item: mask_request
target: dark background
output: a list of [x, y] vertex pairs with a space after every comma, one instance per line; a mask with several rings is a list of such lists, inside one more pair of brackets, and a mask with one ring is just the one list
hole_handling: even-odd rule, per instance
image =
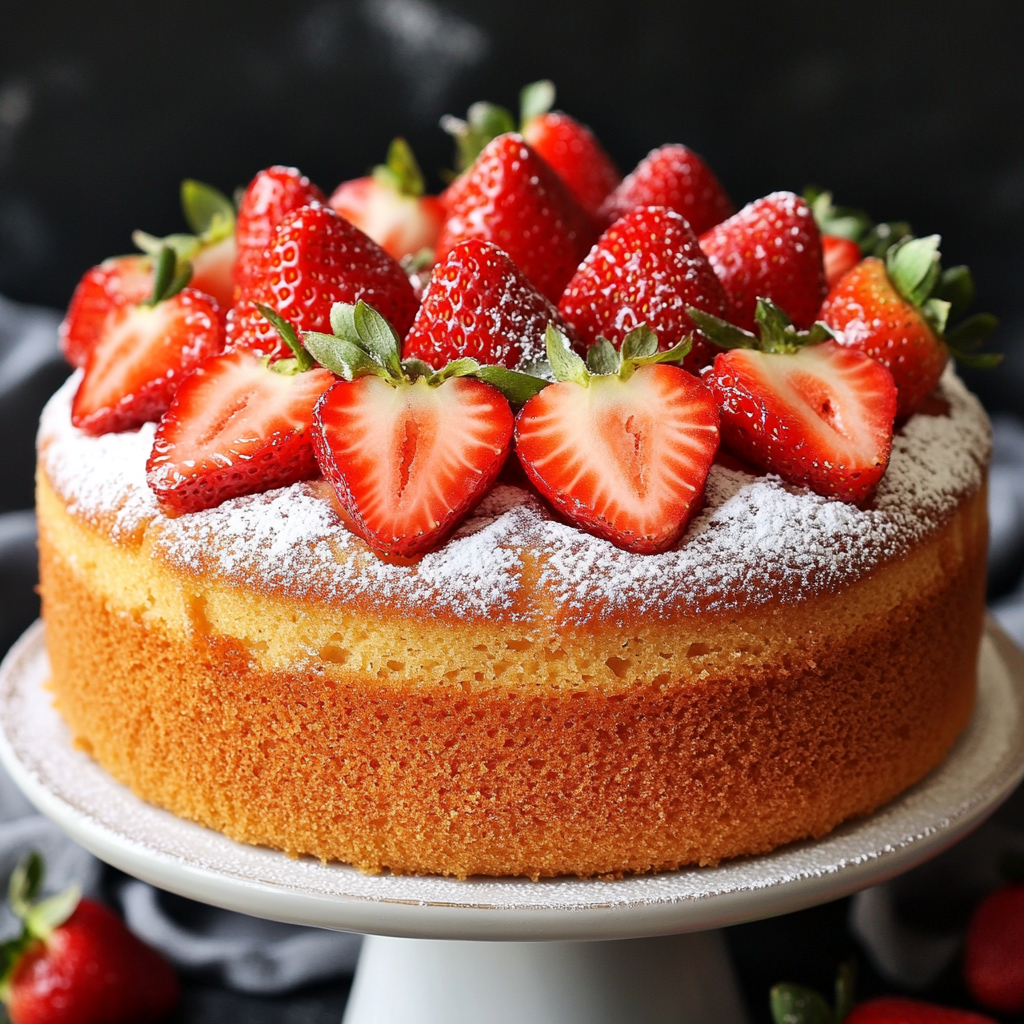
[[547, 76], [559, 86], [558, 105], [590, 124], [625, 171], [655, 145], [680, 140], [705, 154], [737, 202], [813, 182], [833, 188], [839, 201], [865, 207], [878, 219], [908, 218], [919, 233], [942, 232], [947, 263], [969, 262], [977, 273], [980, 306], [1000, 314], [1005, 325], [993, 343], [1009, 355], [1001, 371], [971, 380], [992, 408], [1022, 410], [1024, 307], [1019, 283], [1024, 275], [1024, 5], [1016, 2], [823, 4], [794, 0], [765, 4], [714, 2], [555, 2], [551, 0], [303, 0], [299, 2], [31, 3], [0, 3], [0, 292], [17, 299], [63, 307], [84, 268], [130, 247], [130, 231], [138, 226], [159, 234], [182, 229], [176, 187], [185, 175], [207, 180], [228, 192], [273, 161], [298, 165], [327, 191], [380, 160], [392, 135], [406, 134], [433, 180], [452, 158], [449, 140], [436, 128], [439, 117], [483, 97], [514, 106], [520, 84]]

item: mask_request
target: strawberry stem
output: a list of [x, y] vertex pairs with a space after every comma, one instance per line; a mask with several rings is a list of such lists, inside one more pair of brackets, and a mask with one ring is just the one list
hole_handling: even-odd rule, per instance
[[410, 146], [404, 138], [396, 137], [389, 146], [385, 164], [377, 165], [372, 172], [374, 180], [401, 195], [416, 198], [421, 197], [425, 191], [424, 178]]

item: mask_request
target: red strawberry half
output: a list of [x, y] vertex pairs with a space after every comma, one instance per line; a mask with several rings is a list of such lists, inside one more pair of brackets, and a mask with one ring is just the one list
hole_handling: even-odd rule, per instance
[[1016, 1016], [1024, 1012], [1024, 884], [1006, 885], [992, 893], [979, 906], [972, 917], [965, 940], [964, 977], [973, 996], [983, 1006], [999, 1013]]
[[872, 359], [829, 340], [830, 332], [823, 324], [816, 324], [810, 332], [795, 332], [787, 316], [771, 302], [760, 299], [757, 311], [760, 339], [696, 310], [692, 315], [716, 343], [731, 350], [718, 355], [704, 377], [720, 405], [723, 446], [737, 456], [825, 496], [856, 503], [867, 501], [888, 466], [896, 407], [896, 390], [890, 373]]
[[403, 345], [403, 358], [419, 358], [436, 368], [465, 355], [481, 362], [524, 371], [546, 357], [546, 328], [550, 322], [564, 328], [558, 309], [532, 286], [507, 255], [491, 243], [473, 239], [457, 244], [434, 270], [412, 328]]
[[699, 236], [734, 213], [734, 205], [713, 173], [701, 157], [685, 146], [671, 143], [651, 151], [605, 200], [600, 209], [599, 218], [603, 224], [612, 223], [639, 206], [660, 206], [675, 210], [687, 220], [694, 233]]
[[92, 435], [132, 429], [161, 417], [184, 378], [204, 359], [222, 350], [222, 335], [218, 307], [212, 298], [182, 285], [189, 275], [187, 266], [174, 277], [175, 258], [172, 251], [166, 248], [157, 269], [153, 300], [135, 305], [121, 305], [105, 319], [102, 333], [89, 354], [82, 379], [72, 403], [72, 423]]
[[36, 902], [44, 871], [39, 854], [32, 853], [13, 872], [9, 905], [23, 925], [22, 934], [4, 944], [6, 970], [0, 985], [12, 1024], [154, 1024], [167, 1018], [180, 999], [180, 987], [172, 968], [160, 954], [135, 937], [116, 914], [92, 900], [79, 898], [77, 888]]
[[[671, 347], [696, 328], [686, 309], [692, 306], [721, 317], [726, 315], [727, 301], [722, 286], [683, 216], [663, 207], [644, 207], [633, 210], [610, 227], [600, 238], [569, 283], [559, 303], [559, 311], [585, 344], [593, 344], [600, 335], [617, 344], [642, 322], [655, 330], [664, 346]], [[697, 334], [685, 368], [696, 370], [710, 361], [712, 354], [702, 334]]]
[[516, 453], [529, 478], [559, 512], [579, 526], [627, 550], [652, 554], [667, 549], [679, 538], [702, 499], [705, 480], [719, 446], [718, 413], [712, 395], [697, 378], [664, 360], [682, 360], [689, 343], [659, 354], [655, 333], [643, 326], [625, 337], [621, 355], [605, 340], [591, 349], [586, 363], [566, 348], [553, 327], [548, 333], [548, 354], [557, 380], [524, 405], [516, 421]]
[[398, 336], [379, 314], [361, 302], [355, 306], [336, 305], [332, 318], [335, 335], [305, 333], [302, 339], [317, 359], [345, 377], [316, 405], [314, 443], [318, 462], [348, 517], [347, 525], [381, 557], [413, 557], [439, 545], [492, 485], [510, 450], [514, 417], [502, 392], [483, 379], [495, 381], [521, 400], [544, 386], [544, 382], [503, 368], [485, 367], [466, 357], [435, 373], [424, 373], [399, 363]]
[[323, 192], [296, 169], [282, 166], [273, 166], [259, 172], [248, 186], [239, 207], [236, 228], [237, 258], [235, 266], [235, 282], [243, 296], [248, 292], [263, 266], [263, 255], [271, 241], [274, 229], [287, 213], [316, 202], [327, 202]]
[[278, 333], [254, 305], [261, 302], [277, 311], [298, 330], [329, 331], [331, 306], [336, 302], [353, 303], [361, 300], [373, 305], [403, 334], [410, 329], [418, 304], [408, 277], [399, 264], [365, 234], [325, 205], [310, 205], [287, 214], [275, 228], [273, 238], [261, 259], [249, 266], [253, 280], [249, 294], [229, 314], [227, 329], [228, 349], [243, 349], [273, 358], [288, 355], [288, 350]]
[[180, 388], [158, 428], [147, 467], [147, 481], [166, 509], [179, 514], [216, 506], [229, 498], [265, 491], [318, 475], [311, 440], [314, 405], [336, 380], [326, 369], [315, 367], [285, 322], [278, 321], [296, 355], [268, 366], [266, 361], [246, 352], [225, 353], [205, 360]]
[[786, 310], [798, 329], [808, 329], [814, 321], [827, 290], [819, 230], [809, 207], [803, 199], [791, 192], [776, 192], [752, 203], [730, 218], [700, 236], [700, 243], [721, 281], [732, 306], [731, 321], [746, 330], [753, 330], [755, 308], [759, 297], [768, 298]]
[[509, 133], [495, 139], [486, 146], [469, 171], [452, 186], [450, 213], [438, 242], [437, 259], [442, 262], [455, 244], [473, 238], [491, 242], [504, 250], [535, 287], [551, 301], [556, 302], [596, 236], [589, 218], [551, 168], [517, 134]]

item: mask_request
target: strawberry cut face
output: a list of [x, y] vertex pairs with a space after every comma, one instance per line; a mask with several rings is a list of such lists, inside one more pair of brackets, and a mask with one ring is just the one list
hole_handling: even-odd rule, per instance
[[549, 386], [525, 404], [516, 425], [516, 452], [528, 476], [558, 511], [580, 526], [628, 550], [651, 553], [665, 550], [679, 538], [702, 498], [704, 483], [718, 447], [718, 413], [710, 393], [695, 377], [672, 365], [641, 366], [626, 382], [613, 375], [593, 377], [587, 387], [568, 381]]
[[415, 556], [443, 542], [465, 513], [480, 499], [496, 478], [510, 448], [514, 420], [507, 402], [496, 389], [480, 381], [463, 377], [450, 379], [433, 388], [421, 377], [415, 383], [395, 387], [375, 375], [349, 382], [340, 380], [316, 407], [314, 441], [318, 462], [350, 519], [349, 526], [382, 556]]

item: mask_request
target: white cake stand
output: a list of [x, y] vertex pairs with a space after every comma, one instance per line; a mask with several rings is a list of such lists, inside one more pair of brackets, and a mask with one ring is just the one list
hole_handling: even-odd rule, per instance
[[924, 780], [872, 816], [844, 825], [820, 841], [795, 843], [769, 855], [732, 861], [720, 866], [605, 882], [595, 880], [449, 879], [436, 877], [368, 876], [349, 868], [241, 844], [140, 801], [74, 746], [45, 689], [48, 669], [41, 623], [33, 626], [12, 649], [0, 669], [0, 760], [31, 801], [89, 851], [126, 872], [172, 892], [225, 908], [281, 921], [368, 933], [344, 1024], [681, 1024], [741, 1024], [746, 1018], [725, 949], [721, 926], [786, 913], [840, 897], [911, 868], [955, 843], [993, 811], [1024, 776], [1024, 655], [989, 621], [981, 650], [979, 700], [972, 722], [944, 763]]

